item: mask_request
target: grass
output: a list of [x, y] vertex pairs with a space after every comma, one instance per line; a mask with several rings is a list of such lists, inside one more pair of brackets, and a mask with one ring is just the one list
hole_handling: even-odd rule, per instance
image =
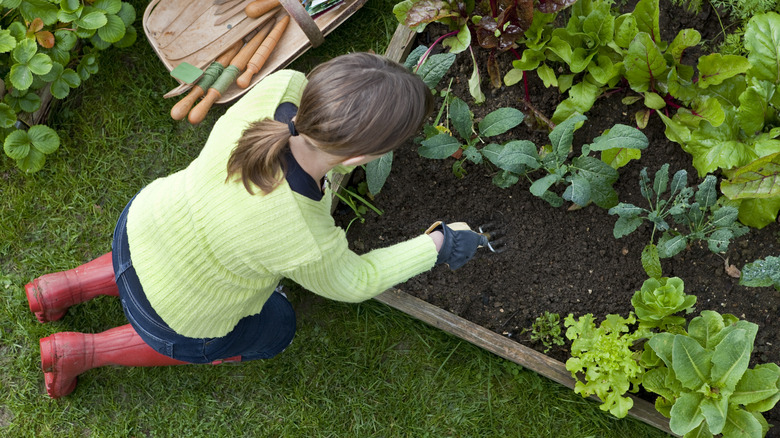
[[[97, 332], [126, 323], [117, 299], [103, 297], [75, 307], [59, 322], [39, 325], [27, 307], [22, 285], [43, 273], [73, 268], [110, 250], [110, 240], [117, 215], [135, 192], [151, 181], [183, 167], [196, 156], [223, 107], [215, 108], [200, 126], [171, 120], [168, 115], [172, 101], [161, 96], [175, 85], [142, 36], [132, 48], [105, 52], [101, 58], [101, 71], [52, 111], [48, 124], [58, 130], [63, 141], [60, 150], [50, 156], [43, 170], [31, 176], [19, 174], [10, 158], [0, 157], [0, 398], [0, 437], [252, 436], [333, 437], [400, 436], [429, 437], [658, 437], [666, 435], [632, 419], [616, 420], [563, 386], [375, 302], [345, 304], [324, 300], [300, 289], [290, 293], [299, 315], [297, 338], [289, 349], [273, 360], [215, 366], [192, 366], [148, 368], [105, 367], [85, 373], [73, 395], [53, 402], [43, 388], [37, 339], [59, 331]], [[330, 36], [325, 45], [309, 52], [292, 66], [303, 70], [319, 61], [353, 49], [383, 51], [395, 27], [391, 1], [372, 0]], [[140, 16], [147, 2], [133, 1]]]

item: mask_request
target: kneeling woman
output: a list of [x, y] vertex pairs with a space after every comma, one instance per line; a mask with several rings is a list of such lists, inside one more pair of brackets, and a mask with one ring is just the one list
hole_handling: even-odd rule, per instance
[[357, 302], [371, 298], [392, 286], [445, 262], [454, 270], [470, 259], [485, 239], [472, 231], [454, 231], [442, 223], [434, 231], [360, 256], [349, 250], [345, 234], [330, 215], [331, 199], [326, 175], [336, 167], [360, 165], [383, 155], [416, 134], [433, 107], [428, 86], [402, 66], [383, 57], [365, 53], [354, 53], [333, 59], [315, 68], [307, 78], [301, 73], [284, 69], [267, 77], [220, 117], [199, 156], [185, 169], [154, 181], [142, 189], [128, 204], [120, 216], [113, 238], [112, 252], [70, 271], [43, 275], [25, 286], [30, 307], [42, 323], [61, 318], [70, 306], [98, 295], [119, 295], [129, 324], [96, 334], [62, 332], [40, 340], [47, 392], [56, 399], [74, 391], [78, 374], [102, 365], [150, 366], [249, 360], [274, 357], [289, 345], [295, 333], [295, 313], [278, 285], [286, 277], [315, 293], [338, 301]]

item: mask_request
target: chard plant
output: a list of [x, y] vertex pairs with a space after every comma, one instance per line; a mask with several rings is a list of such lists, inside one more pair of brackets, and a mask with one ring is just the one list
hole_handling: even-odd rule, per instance
[[774, 256], [769, 256], [764, 259], [757, 260], [744, 266], [741, 272], [739, 284], [744, 286], [753, 287], [766, 287], [773, 286], [776, 290], [780, 291], [780, 257]]
[[[669, 181], [669, 165], [665, 164], [656, 172], [652, 185], [645, 167], [640, 173], [640, 192], [648, 203], [648, 208], [639, 207], [628, 203], [621, 203], [609, 209], [609, 214], [619, 216], [612, 231], [615, 237], [620, 238], [633, 232], [647, 220], [652, 226], [650, 242], [642, 251], [642, 266], [651, 278], [660, 278], [662, 274], [660, 259], [674, 256], [687, 247], [691, 242], [699, 240], [706, 241], [710, 250], [715, 253], [726, 251], [731, 240], [748, 232], [748, 228], [738, 223], [738, 208], [717, 203], [716, 176], [708, 175], [696, 190], [687, 186], [687, 172], [683, 170], [677, 171]], [[662, 233], [655, 244], [656, 232]], [[673, 220], [677, 227], [671, 227], [669, 220]], [[662, 197], [668, 188], [669, 192], [666, 198]]]
[[637, 392], [645, 369], [639, 362], [642, 353], [633, 348], [635, 342], [645, 337], [646, 333], [642, 330], [632, 330], [630, 326], [636, 323], [635, 315], [631, 312], [627, 319], [614, 314], [607, 315], [605, 320], [597, 327], [591, 314], [587, 314], [575, 320], [571, 313], [564, 319], [564, 324], [567, 328], [566, 337], [572, 341], [571, 350], [572, 357], [567, 360], [565, 366], [576, 381], [574, 391], [584, 397], [595, 395], [601, 399], [600, 410], [607, 411], [619, 418], [624, 418], [633, 405], [633, 400], [623, 395], [628, 391]]
[[[640, 0], [632, 12], [620, 14], [614, 9], [612, 0], [582, 0], [572, 6], [569, 20], [564, 28], [553, 28], [554, 15], [537, 14], [523, 41], [526, 47], [521, 58], [513, 63], [514, 69], [504, 77], [506, 85], [514, 85], [522, 76], [519, 72], [536, 71], [547, 87], [554, 86], [569, 95], [556, 109], [551, 119], [553, 123], [558, 123], [576, 113], [586, 113], [593, 105], [597, 98], [620, 85], [625, 84], [638, 94], [623, 100], [627, 105], [642, 99], [646, 107], [635, 115], [639, 127], [646, 126], [651, 110], [669, 105], [678, 106], [667, 92], [667, 77], [672, 70], [678, 74], [692, 74], [694, 69], [681, 63], [682, 54], [686, 49], [700, 43], [700, 34], [692, 29], [682, 29], [671, 43], [660, 41], [659, 14], [659, 0]], [[569, 67], [557, 76], [554, 67], [562, 65]]]
[[670, 428], [676, 434], [686, 437], [708, 437], [722, 434], [726, 437], [753, 437], [760, 438], [766, 435], [769, 426], [761, 413], [772, 409], [780, 398], [780, 367], [773, 363], [761, 364], [749, 369], [749, 363], [758, 326], [728, 314], [722, 315], [713, 311], [704, 311], [689, 323], [686, 334], [658, 333], [646, 343], [651, 353], [644, 356], [648, 369], [642, 379], [642, 386], [647, 390], [659, 395], [655, 403], [657, 410], [670, 419]]
[[[466, 1], [448, 0], [404, 0], [395, 5], [393, 11], [398, 21], [411, 29], [420, 32], [430, 23], [436, 22], [447, 26], [451, 32], [446, 35], [443, 45], [449, 48], [451, 53], [459, 53], [475, 45], [480, 48], [491, 52], [486, 69], [494, 88], [501, 86], [501, 74], [499, 65], [495, 57], [496, 53], [511, 50], [531, 23], [535, 8], [548, 13], [560, 10], [573, 4], [576, 0], [560, 0], [536, 3], [532, 0], [470, 0]], [[479, 69], [474, 63], [474, 74], [478, 75]]]
[[668, 92], [691, 108], [680, 107], [673, 116], [658, 112], [666, 126], [666, 136], [681, 145], [693, 158], [693, 164], [700, 176], [721, 169], [727, 179], [722, 186], [723, 193], [739, 207], [739, 221], [750, 226], [760, 228], [774, 221], [780, 208], [780, 115], [780, 56], [776, 49], [780, 43], [780, 14], [772, 12], [753, 16], [745, 27], [744, 42], [748, 56], [711, 54], [700, 58], [698, 66], [699, 77], [692, 79], [680, 75]]
[[50, 93], [55, 99], [64, 99], [75, 88], [97, 72], [99, 52], [112, 46], [127, 47], [134, 43], [137, 33], [132, 25], [136, 18], [135, 9], [129, 3], [118, 0], [98, 0], [90, 1], [72, 0], [52, 1], [30, 0], [2, 0], [0, 4], [0, 71], [3, 75], [0, 108], [0, 135], [5, 153], [25, 172], [36, 172], [44, 166], [46, 156], [59, 148], [59, 136], [54, 130], [44, 125], [28, 126], [20, 117], [38, 111], [42, 104], [41, 94]]
[[676, 314], [684, 311], [688, 314], [696, 302], [696, 296], [684, 294], [684, 281], [677, 277], [663, 277], [658, 279], [650, 278], [643, 283], [640, 290], [635, 292], [631, 300], [632, 305], [639, 321], [639, 328], [651, 330], [655, 329], [666, 332], [679, 332], [685, 322], [685, 318]]

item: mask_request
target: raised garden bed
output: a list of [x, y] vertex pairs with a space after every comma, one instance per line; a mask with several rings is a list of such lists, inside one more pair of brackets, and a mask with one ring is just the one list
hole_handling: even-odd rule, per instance
[[[367, 215], [364, 223], [354, 222], [347, 232], [354, 250], [360, 253], [392, 244], [418, 234], [435, 220], [466, 221], [475, 225], [498, 219], [508, 236], [508, 249], [500, 255], [482, 251], [468, 264], [454, 273], [442, 266], [414, 278], [377, 299], [570, 387], [575, 383], [562, 364], [569, 358], [568, 345], [556, 346], [543, 355], [544, 346], [531, 341], [526, 330], [544, 311], [578, 317], [591, 312], [598, 320], [609, 314], [629, 315], [632, 296], [647, 278], [640, 261], [641, 250], [650, 240], [650, 228], [644, 225], [637, 231], [618, 240], [612, 236], [616, 218], [595, 205], [569, 211], [570, 202], [557, 209], [529, 193], [529, 183], [523, 182], [503, 190], [491, 183], [496, 168], [486, 165], [467, 165], [465, 178], [454, 177], [451, 160], [425, 160], [417, 154], [418, 145], [410, 142], [395, 152], [392, 173], [374, 204], [385, 212], [382, 216]], [[738, 279], [728, 275], [727, 266], [741, 267], [758, 259], [780, 254], [780, 226], [774, 223], [734, 240], [724, 254], [713, 254], [706, 246], [696, 243], [671, 259], [662, 259], [663, 276], [683, 278], [686, 293], [698, 296], [693, 316], [706, 309], [731, 314], [759, 325], [751, 363], [780, 362], [780, 329], [777, 316], [780, 293], [770, 287], [754, 288], [740, 286]], [[699, 183], [689, 155], [664, 135], [664, 125], [656, 115], [643, 131], [650, 141], [641, 158], [620, 169], [615, 187], [621, 202], [645, 205], [638, 186], [640, 170], [646, 166], [651, 175], [667, 162], [671, 171], [687, 169], [690, 186]], [[484, 77], [482, 86], [488, 98], [483, 106], [472, 105], [467, 86], [472, 61], [467, 54], [460, 54], [451, 69], [454, 94], [468, 102], [477, 120], [499, 107], [520, 107], [522, 85], [492, 90]], [[575, 133], [575, 150], [617, 123], [634, 125], [634, 112], [639, 108], [625, 106], [619, 93], [599, 100], [587, 114], [585, 125]], [[662, 6], [661, 29], [673, 37], [680, 28], [697, 28], [704, 39], [714, 40], [720, 30], [715, 16], [686, 14], [682, 9]], [[531, 103], [543, 114], [551, 115], [562, 98], [555, 89], [545, 89], [535, 74], [529, 74]], [[653, 396], [639, 394], [630, 415], [670, 433], [667, 420], [652, 407]], [[532, 140], [537, 146], [547, 143], [547, 133], [521, 125], [508, 133], [511, 138]], [[429, 44], [446, 30], [431, 28], [415, 37], [397, 31], [397, 38], [418, 38], [409, 45]], [[355, 215], [347, 208], [336, 210], [337, 222], [346, 227]], [[764, 413], [770, 424], [780, 425], [780, 407]], [[499, 63], [507, 67], [514, 58], [512, 53], [499, 54]], [[477, 53], [477, 62], [483, 67], [486, 53]], [[360, 169], [353, 174], [352, 184], [361, 181]], [[767, 436], [778, 436], [777, 428], [772, 428]]]

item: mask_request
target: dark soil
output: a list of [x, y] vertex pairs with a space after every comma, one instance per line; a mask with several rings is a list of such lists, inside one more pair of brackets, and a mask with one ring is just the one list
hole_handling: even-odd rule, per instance
[[[362, 224], [356, 221], [347, 232], [354, 250], [360, 253], [395, 243], [420, 233], [436, 220], [465, 221], [475, 226], [497, 218], [508, 237], [507, 251], [496, 255], [482, 249], [470, 263], [455, 272], [440, 266], [397, 287], [402, 290], [446, 310], [542, 352], [544, 345], [530, 341], [527, 330], [544, 311], [560, 314], [561, 320], [570, 313], [577, 317], [591, 312], [598, 320], [611, 312], [625, 316], [633, 309], [629, 300], [647, 278], [640, 261], [640, 252], [650, 240], [651, 228], [646, 225], [620, 240], [612, 236], [616, 218], [595, 205], [569, 211], [570, 204], [556, 209], [530, 193], [527, 181], [502, 190], [491, 183], [495, 169], [488, 165], [467, 165], [468, 174], [460, 180], [454, 176], [451, 167], [454, 160], [430, 160], [417, 156], [417, 146], [411, 141], [396, 151], [391, 175], [374, 204], [385, 212], [381, 217], [370, 214]], [[733, 241], [724, 254], [714, 254], [703, 244], [696, 244], [671, 259], [662, 259], [663, 276], [683, 278], [686, 293], [698, 296], [693, 317], [705, 309], [731, 314], [760, 325], [751, 363], [780, 362], [780, 329], [777, 318], [780, 293], [772, 288], [749, 288], [738, 285], [739, 280], [726, 274], [726, 262], [739, 268], [758, 259], [780, 255], [780, 226], [776, 222]], [[641, 158], [620, 169], [620, 178], [615, 185], [620, 201], [647, 206], [638, 189], [639, 171], [646, 166], [651, 177], [664, 163], [669, 163], [671, 173], [686, 168], [692, 187], [700, 182], [689, 155], [665, 137], [663, 122], [655, 115], [643, 131], [650, 143]], [[488, 98], [483, 106], [472, 105], [466, 82], [472, 67], [469, 55], [459, 55], [452, 69], [454, 93], [470, 104], [477, 119], [497, 108], [511, 106], [522, 108], [522, 85], [492, 90], [485, 76], [481, 85]], [[587, 114], [588, 120], [575, 136], [574, 151], [617, 123], [635, 126], [634, 113], [642, 107], [621, 104], [625, 91], [598, 100]], [[662, 13], [660, 22], [664, 40], [671, 41], [679, 29], [694, 28], [702, 32], [702, 40], [717, 42], [720, 26], [711, 9], [699, 14], [690, 14], [661, 1]], [[545, 89], [534, 73], [528, 75], [531, 103], [542, 113], [550, 117], [562, 98], [556, 89]], [[528, 139], [540, 146], [548, 142], [547, 133], [523, 125], [510, 132], [511, 138]], [[420, 44], [430, 45], [443, 30], [434, 27], [417, 37]], [[568, 345], [553, 348], [546, 354], [563, 362], [568, 358]], [[347, 207], [336, 211], [337, 221], [346, 227], [354, 215]], [[780, 425], [780, 406], [765, 414], [770, 424]], [[500, 64], [507, 70], [515, 55], [504, 53], [499, 55]], [[476, 51], [484, 72], [486, 51]], [[363, 177], [358, 169], [353, 176], [353, 183]], [[778, 436], [777, 427], [767, 436]]]

